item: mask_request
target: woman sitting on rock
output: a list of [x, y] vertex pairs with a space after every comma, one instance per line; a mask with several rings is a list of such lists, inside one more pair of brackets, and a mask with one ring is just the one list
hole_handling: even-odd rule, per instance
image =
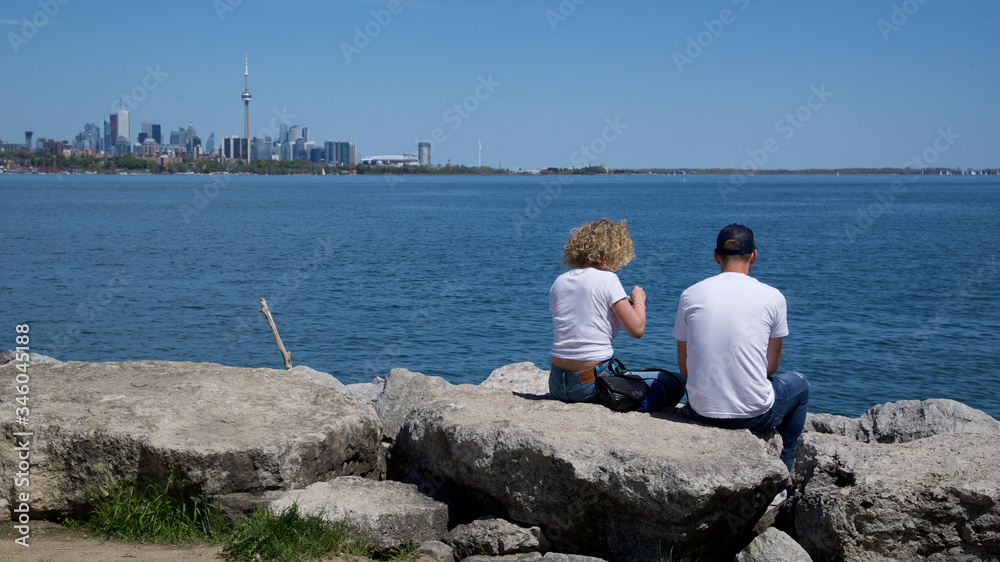
[[559, 276], [551, 286], [549, 307], [553, 317], [554, 337], [550, 352], [552, 365], [549, 380], [549, 390], [558, 399], [574, 402], [597, 400], [597, 392], [594, 382], [597, 375], [607, 370], [614, 353], [612, 343], [621, 326], [631, 338], [642, 338], [646, 322], [646, 295], [641, 287], [635, 285], [630, 296], [626, 294], [616, 272], [636, 258], [626, 221], [615, 222], [601, 219], [573, 229], [569, 241], [564, 245], [563, 263], [572, 269]]

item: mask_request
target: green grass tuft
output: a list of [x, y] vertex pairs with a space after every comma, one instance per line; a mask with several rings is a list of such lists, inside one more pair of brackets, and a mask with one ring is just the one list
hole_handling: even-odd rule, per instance
[[317, 558], [329, 553], [369, 556], [372, 550], [363, 536], [353, 530], [346, 521], [337, 523], [329, 522], [316, 515], [299, 516], [297, 505], [293, 505], [278, 516], [258, 507], [238, 523], [224, 542], [223, 551], [228, 558], [240, 560], [254, 560], [258, 555], [260, 559], [286, 562], [294, 562]]
[[297, 562], [319, 558], [332, 554], [347, 554], [393, 562], [418, 559], [420, 555], [418, 548], [411, 544], [402, 545], [387, 553], [375, 553], [366, 537], [350, 526], [347, 521], [329, 522], [316, 515], [300, 515], [295, 504], [277, 516], [261, 506], [235, 523], [226, 520], [218, 506], [207, 500], [193, 501], [185, 497], [183, 488], [176, 477], [169, 478], [166, 487], [150, 484], [140, 488], [134, 481], [116, 481], [105, 467], [93, 478], [89, 496], [89, 508], [82, 516], [64, 518], [65, 525], [85, 529], [98, 536], [136, 542], [223, 544], [222, 550], [227, 560]]
[[64, 522], [69, 526], [81, 527], [97, 535], [132, 541], [167, 543], [209, 543], [221, 539], [225, 530], [218, 507], [206, 501], [185, 501], [183, 486], [173, 477], [168, 478], [166, 487], [149, 484], [140, 489], [135, 482], [125, 481], [117, 482], [106, 472], [102, 472], [91, 487], [89, 510], [83, 518], [69, 518]]

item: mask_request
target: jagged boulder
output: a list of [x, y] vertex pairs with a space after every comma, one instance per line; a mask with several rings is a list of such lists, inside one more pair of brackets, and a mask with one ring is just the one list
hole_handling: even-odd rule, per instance
[[347, 476], [337, 478], [331, 481], [315, 483], [302, 490], [288, 491], [268, 506], [272, 513], [280, 514], [295, 504], [300, 515], [315, 515], [332, 522], [346, 521], [364, 534], [377, 551], [386, 551], [404, 544], [439, 540], [447, 533], [448, 511], [447, 506], [420, 493], [414, 485], [390, 481], [376, 481], [358, 477]]
[[451, 547], [460, 559], [475, 555], [485, 555], [494, 556], [543, 550], [548, 550], [539, 527], [525, 528], [500, 518], [492, 517], [484, 517], [466, 524], [458, 525], [447, 533], [442, 540]]
[[903, 443], [935, 435], [948, 434], [987, 434], [1000, 435], [1000, 422], [983, 412], [956, 401], [947, 399], [932, 399], [923, 401], [907, 400], [873, 406], [859, 418], [858, 439], [868, 442], [889, 443]]
[[[9, 500], [16, 489], [10, 484], [19, 468], [15, 446], [23, 442], [13, 432], [29, 431], [31, 516], [58, 514], [85, 504], [92, 478], [103, 466], [113, 477], [165, 482], [169, 475], [177, 476], [191, 495], [260, 494], [268, 490], [295, 489], [343, 475], [378, 476], [385, 470], [379, 421], [373, 408], [335, 390], [317, 384], [302, 372], [224, 367], [217, 364], [145, 361], [120, 363], [41, 363], [29, 367], [31, 411], [27, 426], [16, 425], [9, 417], [0, 422], [0, 482], [0, 500]], [[13, 393], [0, 392], [0, 410], [14, 411]], [[0, 379], [13, 379], [15, 365], [0, 366]]]
[[485, 388], [498, 388], [508, 390], [514, 393], [530, 395], [545, 395], [549, 393], [548, 386], [549, 371], [538, 368], [531, 362], [521, 362], [504, 366], [492, 371], [488, 378], [478, 385]]
[[907, 442], [935, 435], [956, 433], [971, 434], [1000, 434], [1000, 422], [984, 412], [950, 399], [931, 399], [922, 401], [908, 400], [875, 405], [859, 418], [851, 418], [828, 414], [808, 414], [804, 432], [814, 432], [851, 437], [863, 442], [896, 443]]
[[767, 529], [755, 538], [748, 547], [737, 555], [736, 562], [812, 562], [811, 558], [806, 551], [787, 534], [773, 527]]
[[569, 404], [554, 400], [516, 396], [508, 391], [464, 385], [454, 386], [441, 379], [399, 369], [392, 370], [376, 406], [391, 444], [389, 456], [390, 477], [419, 485], [421, 490], [448, 501], [454, 518], [474, 511], [491, 512], [526, 526], [540, 526], [555, 551], [626, 560], [650, 560], [674, 546], [676, 555], [695, 556], [704, 561], [731, 558], [752, 540], [751, 529], [772, 498], [786, 485], [788, 474], [772, 446], [745, 430], [723, 430], [690, 422], [672, 410], [654, 414], [618, 413], [596, 404]]
[[804, 434], [799, 446], [795, 469], [796, 492], [790, 500], [798, 542], [817, 560], [869, 561], [874, 560], [916, 560], [964, 561], [1000, 559], [1000, 434], [944, 434], [894, 444], [866, 443], [850, 437], [811, 432]]

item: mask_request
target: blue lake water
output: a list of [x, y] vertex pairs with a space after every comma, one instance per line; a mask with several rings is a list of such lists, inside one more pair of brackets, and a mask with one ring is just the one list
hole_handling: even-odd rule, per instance
[[231, 365], [281, 367], [281, 358], [258, 305], [265, 297], [293, 362], [333, 374], [346, 383], [366, 381], [399, 366], [461, 383], [479, 383], [498, 366], [527, 360], [547, 369], [551, 330], [547, 289], [561, 271], [561, 249], [572, 227], [603, 216], [628, 219], [638, 258], [618, 274], [627, 290], [639, 283], [648, 293], [648, 327], [641, 341], [620, 334], [614, 347], [627, 366], [677, 368], [671, 332], [679, 293], [687, 286], [719, 271], [711, 258], [715, 235], [723, 225], [739, 221], [753, 227], [760, 253], [751, 275], [781, 290], [787, 298], [790, 335], [785, 340], [782, 368], [804, 372], [812, 384], [810, 411], [858, 416], [875, 403], [905, 399], [954, 398], [1000, 418], [1000, 181], [994, 176], [910, 177], [750, 176], [742, 184], [727, 177], [636, 176], [547, 179], [536, 177], [436, 177], [8, 176], [0, 176], [3, 218], [0, 222], [0, 296], [8, 349], [14, 347], [14, 324], [30, 323], [32, 350], [64, 360], [113, 361], [146, 359], [208, 361]]

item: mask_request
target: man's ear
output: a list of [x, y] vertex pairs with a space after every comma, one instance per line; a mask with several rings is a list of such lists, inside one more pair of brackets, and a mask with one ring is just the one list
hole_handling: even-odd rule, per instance
[[714, 259], [717, 264], [721, 265], [721, 258], [719, 253], [718, 250], [714, 250]]
[[749, 262], [751, 266], [752, 265], [754, 264], [757, 258], [757, 249], [754, 249], [751, 254]]

